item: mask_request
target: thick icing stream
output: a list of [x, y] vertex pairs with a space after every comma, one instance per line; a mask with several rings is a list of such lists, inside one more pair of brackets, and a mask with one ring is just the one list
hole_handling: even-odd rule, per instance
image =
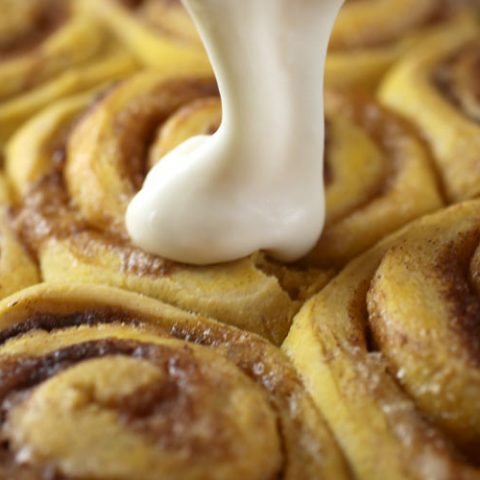
[[178, 261], [195, 264], [210, 264], [238, 259], [259, 250], [266, 250], [274, 257], [288, 261], [301, 257], [313, 247], [321, 233], [325, 216], [323, 178], [324, 125], [323, 84], [325, 56], [331, 29], [343, 0], [183, 0], [199, 29], [215, 71], [222, 99], [223, 117], [219, 130], [213, 136], [201, 136], [190, 139], [165, 156], [149, 173], [141, 190], [130, 203], [126, 216], [127, 229], [133, 241], [147, 251]]

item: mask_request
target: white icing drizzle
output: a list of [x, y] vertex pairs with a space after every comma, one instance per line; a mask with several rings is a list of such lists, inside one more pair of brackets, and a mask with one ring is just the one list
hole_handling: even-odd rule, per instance
[[176, 261], [200, 265], [231, 261], [263, 249], [280, 260], [291, 261], [304, 255], [314, 246], [322, 231], [325, 214], [323, 178], [324, 129], [323, 84], [325, 58], [329, 37], [342, 0], [182, 0], [197, 24], [213, 66], [221, 94], [223, 114], [221, 126], [214, 135], [194, 137], [167, 154], [149, 173], [141, 190], [130, 203], [126, 216], [127, 229], [134, 243], [148, 251]]

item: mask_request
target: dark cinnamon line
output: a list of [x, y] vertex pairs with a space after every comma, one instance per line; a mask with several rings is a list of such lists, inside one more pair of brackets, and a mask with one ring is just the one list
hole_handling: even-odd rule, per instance
[[25, 54], [31, 50], [36, 49], [50, 36], [66, 22], [70, 14], [70, 10], [66, 2], [62, 0], [42, 0], [42, 5], [38, 7], [38, 11], [34, 13], [33, 23], [32, 27], [27, 33], [21, 32], [18, 37], [14, 37], [4, 44], [0, 44], [0, 60], [7, 60], [15, 56]]
[[[218, 88], [214, 78], [192, 78], [190, 79], [178, 79], [163, 81], [155, 90], [145, 93], [144, 97], [138, 97], [114, 119], [114, 129], [120, 140], [120, 150], [123, 156], [121, 163], [126, 178], [130, 179], [136, 191], [140, 188], [148, 171], [147, 151], [159, 128], [172, 114], [189, 102], [202, 98], [206, 98], [218, 95]], [[143, 101], [147, 106], [143, 115], [139, 115], [139, 105], [143, 106]], [[138, 130], [135, 134], [127, 134], [133, 126]], [[138, 142], [139, 137], [144, 141]], [[131, 107], [132, 113], [128, 112]]]
[[135, 10], [143, 6], [143, 4], [147, 1], [145, 0], [117, 0], [118, 3], [124, 7], [131, 10]]
[[[350, 94], [339, 94], [340, 102], [337, 110], [339, 114], [349, 119], [363, 131], [372, 140], [382, 153], [386, 170], [383, 182], [361, 203], [357, 203], [342, 215], [337, 218], [335, 224], [350, 216], [354, 211], [360, 210], [387, 192], [400, 169], [401, 160], [392, 156], [393, 148], [387, 142], [400, 136], [414, 134], [412, 127], [405, 121], [379, 104], [367, 93], [358, 91]], [[330, 176], [330, 181], [334, 181], [333, 162], [330, 162], [328, 149], [326, 152], [325, 165], [329, 165], [330, 172], [326, 174]], [[331, 148], [331, 140], [327, 143], [326, 148]], [[372, 110], [375, 110], [375, 116], [371, 115]]]
[[[369, 324], [369, 316], [367, 302], [367, 297], [371, 284], [371, 280], [367, 280], [365, 279], [357, 286], [348, 305], [348, 316], [352, 324], [358, 326], [363, 335], [357, 336], [350, 335], [349, 341], [357, 348], [365, 349], [367, 353], [378, 353], [380, 350], [375, 340], [373, 332]], [[360, 322], [358, 322], [357, 318], [360, 318]]]
[[31, 388], [48, 379], [78, 362], [110, 355], [125, 355], [147, 359], [152, 355], [150, 346], [129, 340], [103, 339], [68, 346], [40, 357], [6, 357], [0, 360], [0, 370], [2, 374], [0, 378], [0, 400], [4, 399], [5, 395], [14, 390], [23, 390]]
[[58, 314], [42, 312], [30, 314], [28, 318], [12, 325], [0, 331], [0, 345], [1, 345], [14, 338], [25, 334], [33, 330], [41, 330], [49, 333], [55, 330], [73, 327], [78, 327], [84, 325], [91, 326], [116, 323], [126, 325], [130, 325], [138, 327], [146, 324], [134, 317], [124, 310], [112, 308], [95, 308], [64, 314]]
[[[462, 54], [464, 47], [461, 47], [458, 51], [451, 55], [438, 65], [431, 76], [430, 81], [435, 88], [439, 91], [441, 95], [445, 97], [447, 101], [463, 114], [466, 118], [480, 125], [480, 119], [474, 116], [465, 109], [457, 95], [455, 93], [453, 84], [453, 80], [449, 74], [449, 71]], [[479, 55], [478, 71], [480, 75], [480, 57]], [[478, 101], [480, 105], [480, 95]]]
[[469, 268], [471, 259], [480, 239], [480, 227], [473, 231], [464, 234], [460, 243], [454, 241], [447, 247], [435, 266], [440, 277], [446, 280], [444, 289], [442, 293], [448, 303], [451, 314], [449, 327], [456, 337], [460, 339], [463, 346], [469, 354], [468, 359], [474, 367], [480, 367], [480, 300], [474, 286], [470, 282]]
[[333, 183], [335, 179], [334, 172], [332, 167], [331, 154], [332, 137], [331, 132], [331, 122], [327, 118], [325, 121], [325, 125], [324, 154], [324, 167], [323, 174], [325, 187], [327, 187]]

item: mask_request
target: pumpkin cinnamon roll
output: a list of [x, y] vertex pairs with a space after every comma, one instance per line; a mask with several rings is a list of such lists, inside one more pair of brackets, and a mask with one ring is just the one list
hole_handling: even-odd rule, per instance
[[461, 0], [347, 0], [339, 16], [331, 38], [326, 70], [327, 84], [337, 88], [361, 87], [373, 89], [391, 65], [422, 39], [436, 32], [450, 30], [455, 25], [466, 25], [474, 21], [470, 11], [467, 11], [466, 2]]
[[370, 99], [336, 94], [328, 94], [328, 124], [326, 165], [327, 201], [327, 227], [317, 247], [301, 262], [290, 266], [275, 262], [259, 253], [237, 262], [209, 267], [195, 267], [177, 264], [146, 253], [130, 244], [124, 225], [124, 213], [129, 201], [142, 183], [145, 173], [170, 150], [192, 135], [215, 133], [221, 119], [221, 108], [215, 83], [211, 80], [171, 78], [160, 72], [141, 73], [110, 89], [88, 106], [90, 98], [82, 96], [59, 102], [34, 118], [17, 133], [7, 147], [7, 170], [21, 204], [16, 219], [20, 234], [32, 251], [37, 253], [43, 276], [48, 281], [80, 281], [102, 283], [133, 290], [253, 331], [279, 343], [287, 333], [291, 318], [302, 302], [323, 287], [336, 269], [383, 237], [416, 217], [440, 207], [442, 203], [426, 149], [406, 125]]
[[446, 29], [424, 42], [394, 67], [387, 77], [381, 88], [380, 95], [383, 103], [396, 110], [416, 124], [430, 144], [449, 199], [453, 202], [478, 196], [480, 192], [480, 160], [477, 155], [480, 150], [480, 97], [479, 93], [480, 57], [480, 26], [472, 25]]
[[325, 423], [286, 357], [275, 347], [260, 337], [193, 315], [144, 297], [108, 287], [80, 285], [63, 286], [43, 284], [23, 291], [0, 304], [0, 394], [2, 406], [0, 472], [1, 478], [45, 478], [80, 479], [103, 478], [151, 480], [161, 478], [185, 480], [192, 479], [349, 479], [343, 458]]
[[5, 142], [9, 135], [29, 116], [54, 100], [81, 90], [86, 90], [107, 80], [119, 78], [134, 68], [134, 61], [99, 24], [85, 12], [83, 3], [72, 0], [3, 0], [1, 6], [2, 12], [0, 18], [0, 147]]
[[20, 203], [15, 222], [22, 238], [37, 256], [44, 280], [51, 281], [101, 283], [136, 291], [156, 298], [190, 311], [194, 311], [263, 335], [278, 344], [287, 333], [293, 313], [298, 309], [299, 303], [282, 288], [277, 277], [263, 270], [255, 257], [224, 265], [197, 267], [179, 264], [148, 254], [131, 244], [124, 226], [124, 214], [129, 201], [142, 184], [151, 157], [156, 150], [156, 137], [166, 119], [188, 102], [217, 94], [215, 81], [207, 79], [170, 79], [160, 72], [144, 72], [116, 85], [91, 101], [91, 97], [82, 95], [61, 101], [30, 120], [14, 137], [7, 147], [7, 169]]
[[284, 346], [308, 386], [317, 404], [321, 408], [359, 479], [479, 479], [480, 418], [477, 407], [480, 396], [479, 327], [480, 201], [458, 204], [416, 221], [353, 261], [326, 287], [303, 308], [296, 318]]
[[211, 74], [210, 64], [194, 25], [186, 11], [179, 0], [104, 0], [100, 2], [95, 0], [86, 0], [89, 9], [109, 27], [136, 55], [139, 60], [147, 66], [159, 68], [172, 73], [185, 72], [192, 74]]

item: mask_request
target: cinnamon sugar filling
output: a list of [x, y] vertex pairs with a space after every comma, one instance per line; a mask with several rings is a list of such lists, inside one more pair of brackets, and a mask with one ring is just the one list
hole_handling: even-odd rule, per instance
[[433, 73], [432, 81], [436, 88], [458, 109], [467, 117], [476, 123], [480, 123], [480, 86], [478, 79], [480, 76], [480, 43], [478, 40], [470, 43], [452, 55], [440, 64]]
[[[143, 275], [167, 275], [175, 269], [176, 263], [146, 253], [132, 245], [124, 231], [111, 231], [107, 228], [101, 230], [91, 225], [80, 215], [68, 193], [63, 174], [68, 155], [68, 146], [70, 135], [78, 122], [88, 121], [88, 112], [96, 108], [103, 96], [99, 96], [87, 110], [68, 125], [62, 127], [44, 147], [44, 152], [51, 160], [50, 170], [47, 174], [32, 185], [15, 214], [14, 225], [19, 235], [32, 252], [37, 252], [43, 242], [53, 238], [70, 240], [79, 247], [79, 252], [88, 260], [93, 261], [98, 254], [99, 244], [122, 257], [122, 271]], [[148, 163], [147, 152], [158, 128], [170, 115], [184, 103], [203, 96], [207, 97], [217, 93], [216, 83], [209, 80], [192, 80], [188, 81], [172, 81], [160, 87], [158, 92], [147, 95], [132, 103], [113, 120], [116, 136], [119, 140], [120, 165], [122, 177], [128, 179], [136, 189], [140, 188], [146, 173]]]
[[58, 0], [43, 0], [29, 9], [27, 9], [30, 16], [28, 24], [28, 30], [23, 29], [16, 35], [6, 38], [0, 38], [0, 60], [24, 54], [36, 48], [65, 23], [70, 13], [69, 8], [66, 1]]
[[[177, 348], [161, 345], [146, 344], [135, 341], [109, 338], [69, 346], [40, 357], [7, 358], [0, 361], [0, 398], [2, 421], [2, 435], [5, 439], [0, 448], [0, 471], [11, 471], [15, 478], [24, 471], [27, 479], [71, 479], [46, 465], [21, 465], [15, 457], [16, 453], [9, 448], [5, 427], [10, 411], [27, 399], [34, 388], [43, 382], [82, 361], [109, 356], [126, 356], [146, 360], [154, 365], [163, 372], [162, 381], [142, 388], [129, 395], [114, 399], [101, 407], [117, 413], [118, 421], [155, 444], [160, 449], [186, 451], [189, 457], [202, 457], [205, 453], [210, 457], [222, 459], [233, 454], [227, 438], [223, 435], [222, 422], [226, 420], [218, 416], [217, 412], [202, 408], [207, 394], [215, 388], [205, 366], [198, 362], [190, 347]], [[208, 424], [208, 436], [199, 436], [190, 427], [201, 418], [203, 427]]]

